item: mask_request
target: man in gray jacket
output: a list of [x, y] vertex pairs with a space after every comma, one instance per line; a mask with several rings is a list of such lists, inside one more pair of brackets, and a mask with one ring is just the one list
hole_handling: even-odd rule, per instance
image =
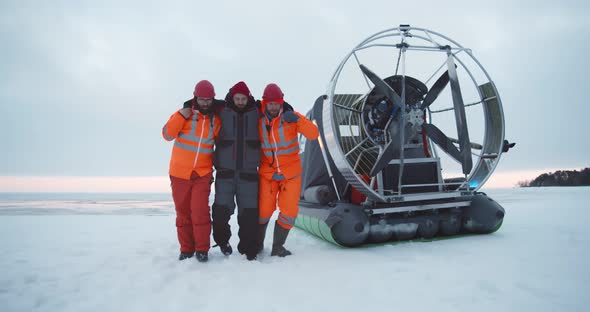
[[229, 241], [231, 234], [229, 220], [235, 209], [236, 203], [238, 207], [239, 243], [237, 247], [240, 254], [245, 254], [248, 260], [255, 260], [258, 252], [258, 218], [259, 214], [258, 201], [258, 177], [257, 168], [259, 164], [261, 155], [258, 129], [259, 109], [246, 84], [241, 80], [230, 89], [224, 102], [217, 103], [217, 112], [221, 122], [221, 128], [215, 144], [214, 164], [216, 169], [215, 190], [215, 199], [212, 207], [213, 231], [213, 238], [225, 256], [229, 256], [233, 251]]

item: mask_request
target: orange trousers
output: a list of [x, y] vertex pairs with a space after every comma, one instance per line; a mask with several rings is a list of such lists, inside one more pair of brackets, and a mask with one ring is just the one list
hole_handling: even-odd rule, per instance
[[300, 198], [301, 180], [301, 176], [294, 177], [296, 178], [281, 180], [270, 180], [260, 176], [259, 191], [259, 223], [264, 224], [268, 223], [277, 207], [277, 201], [280, 212], [277, 221], [284, 229], [290, 229], [294, 226], [298, 211], [298, 202]]

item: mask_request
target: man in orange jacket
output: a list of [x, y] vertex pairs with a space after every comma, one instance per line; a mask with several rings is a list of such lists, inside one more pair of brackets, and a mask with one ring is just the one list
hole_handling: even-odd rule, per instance
[[220, 129], [220, 120], [214, 116], [213, 99], [215, 94], [213, 85], [208, 80], [203, 80], [195, 85], [194, 98], [186, 102], [183, 108], [173, 114], [163, 128], [162, 133], [165, 140], [174, 142], [170, 164], [169, 173], [171, 181], [172, 195], [176, 210], [176, 223], [178, 239], [180, 244], [180, 261], [191, 257], [196, 253], [197, 261], [204, 262], [208, 261], [208, 251], [210, 247], [211, 220], [208, 202], [209, 198], [212, 178], [213, 146]]
[[285, 257], [292, 253], [283, 246], [290, 230], [294, 226], [298, 211], [298, 203], [300, 196], [302, 167], [299, 155], [299, 144], [297, 136], [300, 132], [308, 139], [313, 140], [318, 139], [318, 127], [303, 115], [284, 105], [283, 92], [276, 84], [272, 83], [267, 85], [264, 91], [261, 103], [262, 116], [259, 122], [259, 133], [262, 146], [262, 156], [259, 168], [260, 183], [259, 188], [260, 229], [259, 250], [263, 248], [265, 232], [271, 217], [277, 206], [277, 199], [280, 212], [274, 227], [273, 243], [271, 252], [271, 256]]

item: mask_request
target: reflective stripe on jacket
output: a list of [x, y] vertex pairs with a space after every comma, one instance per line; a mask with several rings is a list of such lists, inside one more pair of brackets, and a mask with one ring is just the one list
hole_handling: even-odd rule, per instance
[[187, 120], [179, 111], [172, 115], [166, 124], [163, 128], [162, 133], [165, 140], [170, 141], [175, 140], [171, 156], [169, 174], [172, 176], [184, 179], [189, 179], [193, 170], [201, 177], [212, 172], [214, 141], [219, 132], [220, 126], [220, 120], [213, 115], [204, 115], [197, 111], [193, 111]]
[[267, 116], [260, 118], [259, 125], [259, 130], [261, 145], [261, 163], [259, 169], [259, 174], [268, 179], [281, 178], [290, 179], [302, 173], [301, 163], [299, 155], [299, 150], [298, 133], [303, 134], [307, 139], [314, 140], [318, 138], [318, 127], [300, 113], [295, 112], [299, 117], [298, 123], [289, 123], [284, 121], [281, 114], [270, 121]]

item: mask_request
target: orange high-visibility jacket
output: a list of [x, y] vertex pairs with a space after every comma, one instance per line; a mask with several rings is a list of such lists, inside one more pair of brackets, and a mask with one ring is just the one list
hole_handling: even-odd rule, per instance
[[163, 128], [162, 133], [165, 140], [170, 141], [175, 140], [170, 161], [169, 175], [184, 179], [190, 179], [192, 171], [195, 171], [200, 177], [212, 172], [213, 158], [213, 150], [214, 142], [220, 130], [220, 120], [214, 115], [204, 115], [197, 111], [193, 111], [187, 120], [179, 111], [176, 111], [170, 118]]
[[297, 112], [293, 112], [299, 116], [298, 123], [289, 123], [284, 121], [281, 114], [269, 121], [266, 115], [260, 118], [259, 125], [259, 130], [261, 145], [261, 162], [259, 168], [259, 175], [270, 180], [276, 175], [282, 176], [286, 179], [290, 179], [302, 173], [302, 169], [299, 154], [299, 144], [297, 134], [301, 133], [308, 139], [313, 140], [317, 139], [319, 133], [317, 126], [304, 116]]

